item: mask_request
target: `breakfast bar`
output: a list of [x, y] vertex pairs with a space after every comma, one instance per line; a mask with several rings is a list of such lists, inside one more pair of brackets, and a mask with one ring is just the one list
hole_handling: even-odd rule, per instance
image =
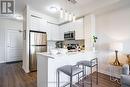
[[[56, 85], [57, 81], [57, 76], [56, 72], [57, 68], [58, 68], [65, 65], [74, 65], [78, 62], [84, 60], [90, 61], [91, 60], [95, 58], [96, 58], [96, 56], [95, 52], [87, 52], [83, 51], [81, 52], [69, 52], [65, 53], [51, 54], [46, 52], [42, 53], [38, 53], [37, 56], [38, 60], [36, 61], [38, 62], [37, 67], [37, 83], [38, 87], [56, 87], [57, 83]], [[62, 74], [61, 78], [59, 79], [61, 79], [61, 83], [67, 82], [68, 78], [68, 77], [63, 74]], [[76, 77], [75, 80], [76, 82]]]

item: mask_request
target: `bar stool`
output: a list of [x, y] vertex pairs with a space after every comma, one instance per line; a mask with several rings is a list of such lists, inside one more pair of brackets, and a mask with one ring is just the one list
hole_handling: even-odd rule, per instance
[[83, 66], [83, 71], [84, 69], [83, 75], [86, 76], [86, 67], [89, 67], [90, 69], [90, 73], [91, 71], [90, 76], [91, 84], [90, 82], [91, 86], [92, 87], [92, 71], [93, 69], [92, 68], [96, 66], [96, 73], [97, 71], [96, 78], [96, 84], [98, 84], [98, 59], [96, 58], [93, 59], [89, 61], [85, 61], [87, 60], [77, 62], [77, 65], [80, 66], [80, 65]]
[[[70, 77], [70, 83], [63, 86], [64, 87], [70, 84], [70, 87], [72, 87], [73, 83], [72, 78], [74, 77], [72, 76], [78, 75], [81, 73], [84, 71], [83, 69], [75, 65], [74, 66], [72, 65], [65, 65], [57, 69], [58, 79], [58, 87], [60, 87], [60, 72], [62, 72]], [[80, 80], [79, 75], [78, 77], [78, 84], [79, 82], [79, 78]]]

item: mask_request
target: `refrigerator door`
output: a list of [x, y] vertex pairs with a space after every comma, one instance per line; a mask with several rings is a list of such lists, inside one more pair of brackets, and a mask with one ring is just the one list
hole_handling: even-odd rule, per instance
[[30, 45], [29, 49], [30, 47], [29, 51], [30, 50], [29, 54], [30, 52], [29, 59], [29, 65], [30, 71], [34, 71], [37, 70], [37, 59], [36, 54], [40, 52], [47, 52], [47, 36], [45, 32], [34, 31], [30, 31]]
[[47, 46], [31, 46], [30, 49], [31, 50], [30, 53], [30, 70], [33, 71], [37, 70], [37, 60], [36, 53], [41, 52], [46, 52], [47, 50]]
[[45, 33], [41, 33], [37, 32], [39, 33], [35, 32], [31, 32], [30, 35], [30, 45], [38, 46], [38, 45], [42, 46], [40, 45], [47, 45], [47, 35]]

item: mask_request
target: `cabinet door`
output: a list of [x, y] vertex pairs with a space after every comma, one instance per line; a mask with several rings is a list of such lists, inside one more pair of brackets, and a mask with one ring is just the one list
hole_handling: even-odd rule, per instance
[[64, 40], [64, 26], [59, 26], [59, 40], [62, 40], [60, 41]]
[[48, 28], [47, 30], [47, 21], [44, 20], [44, 19], [40, 19], [42, 20], [39, 20], [39, 30], [45, 32], [47, 32]]
[[40, 27], [41, 27], [40, 23], [41, 19], [40, 18], [32, 17], [31, 15], [31, 19], [29, 20], [31, 20], [30, 25], [30, 30], [40, 31]]
[[83, 18], [76, 20], [76, 22], [72, 22], [62, 25], [59, 27], [60, 33], [60, 39], [63, 40], [64, 40], [64, 32], [73, 31], [75, 31], [75, 39], [77, 40], [84, 39], [84, 33], [83, 22]]
[[46, 22], [43, 18], [39, 18], [33, 17], [31, 15], [31, 26], [30, 30], [40, 31], [47, 32], [47, 20]]
[[47, 40], [52, 40], [51, 35], [51, 31], [52, 25], [49, 23], [47, 23]]
[[54, 24], [48, 23], [47, 22], [48, 28], [48, 34], [47, 32], [48, 36], [48, 40], [52, 40], [56, 41], [59, 40], [59, 26]]
[[75, 36], [76, 40], [84, 39], [84, 34], [83, 21], [83, 17], [82, 19], [76, 20], [76, 22], [74, 22], [74, 26], [73, 24], [75, 31]]
[[59, 30], [58, 25], [56, 25], [52, 24], [51, 33], [51, 39], [55, 41], [58, 41], [59, 39]]
[[69, 24], [68, 22], [69, 31], [75, 31], [75, 22], [70, 22]]

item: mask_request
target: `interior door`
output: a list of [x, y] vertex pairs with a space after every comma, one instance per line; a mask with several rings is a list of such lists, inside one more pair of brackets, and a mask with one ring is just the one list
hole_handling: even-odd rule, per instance
[[8, 34], [7, 45], [7, 57], [6, 62], [9, 62], [22, 60], [23, 48], [23, 39], [22, 32], [21, 32], [18, 30], [8, 30]]

